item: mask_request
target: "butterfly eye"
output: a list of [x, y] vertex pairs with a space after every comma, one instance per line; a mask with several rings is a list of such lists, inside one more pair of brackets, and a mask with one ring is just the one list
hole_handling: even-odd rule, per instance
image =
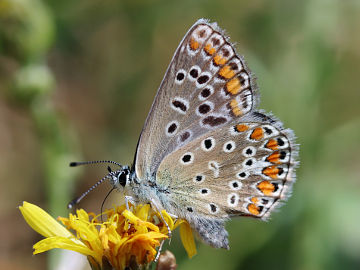
[[123, 187], [125, 187], [128, 177], [127, 175], [129, 174], [125, 171], [121, 171], [118, 175], [118, 180], [119, 184]]

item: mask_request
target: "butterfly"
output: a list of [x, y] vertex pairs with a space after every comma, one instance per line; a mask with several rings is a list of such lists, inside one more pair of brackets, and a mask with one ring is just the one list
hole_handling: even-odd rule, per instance
[[[273, 116], [257, 109], [259, 95], [254, 76], [247, 66], [242, 56], [238, 55], [229, 39], [217, 25], [201, 18], [190, 29], [180, 43], [171, 61], [154, 100], [139, 139], [133, 164], [131, 167], [108, 161], [121, 167], [115, 171], [109, 170], [109, 174], [102, 179], [109, 179], [114, 188], [124, 192], [126, 199], [136, 203], [148, 203], [158, 211], [165, 210], [176, 217], [187, 220], [193, 229], [204, 242], [216, 248], [229, 249], [228, 233], [225, 228], [225, 222], [233, 217], [241, 216], [267, 220], [272, 212], [290, 195], [292, 186], [295, 181], [295, 169], [297, 165], [298, 146], [295, 142], [294, 133], [289, 129], [285, 129], [280, 121]], [[81, 163], [72, 163], [73, 167]]]

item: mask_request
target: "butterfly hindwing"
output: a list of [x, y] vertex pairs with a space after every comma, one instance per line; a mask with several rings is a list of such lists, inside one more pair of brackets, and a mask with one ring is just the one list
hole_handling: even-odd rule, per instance
[[135, 162], [135, 169], [138, 178], [142, 179], [154, 176], [163, 158], [177, 149], [191, 142], [206, 133], [224, 126], [237, 119], [247, 114], [255, 107], [257, 100], [256, 87], [251, 75], [242, 58], [237, 55], [233, 47], [216, 24], [211, 24], [204, 20], [199, 20], [187, 33], [177, 49], [165, 75], [144, 126], [139, 142]]
[[[287, 198], [290, 194], [292, 185], [295, 180], [294, 169], [296, 165], [297, 146], [295, 145], [293, 132], [283, 128], [279, 121], [260, 113], [255, 113], [250, 115], [244, 120], [207, 133], [167, 156], [161, 163], [157, 175], [158, 182], [163, 186], [171, 187], [170, 201], [176, 202], [181, 211], [176, 214], [191, 221], [200, 216], [226, 220], [232, 216], [250, 216], [263, 219], [267, 219], [277, 204]], [[172, 179], [165, 177], [166, 174], [171, 175]]]

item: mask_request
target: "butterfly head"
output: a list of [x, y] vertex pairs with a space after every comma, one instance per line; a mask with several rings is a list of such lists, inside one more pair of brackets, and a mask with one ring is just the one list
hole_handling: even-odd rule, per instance
[[122, 191], [127, 187], [129, 186], [131, 180], [130, 175], [130, 168], [127, 166], [122, 166], [121, 168], [115, 171], [112, 171], [110, 167], [108, 167], [109, 174], [107, 175], [110, 182], [112, 186], [120, 191]]
[[100, 160], [96, 161], [76, 162], [71, 162], [69, 166], [74, 167], [81, 165], [84, 165], [100, 163], [110, 163], [119, 166], [120, 168], [114, 171], [108, 165], [108, 174], [106, 175], [96, 183], [80, 196], [71, 201], [68, 205], [68, 208], [71, 209], [77, 204], [90, 192], [106, 180], [108, 180], [113, 187], [113, 189], [116, 189], [122, 192], [124, 192], [126, 188], [130, 186], [131, 178], [132, 174], [129, 166], [124, 166], [116, 162], [107, 160]]

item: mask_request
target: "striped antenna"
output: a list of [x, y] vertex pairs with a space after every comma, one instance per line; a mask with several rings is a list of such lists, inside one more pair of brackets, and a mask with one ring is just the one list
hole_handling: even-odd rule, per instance
[[110, 173], [104, 177], [96, 183], [80, 196], [72, 200], [67, 206], [68, 209], [71, 209], [77, 204], [89, 193], [102, 183], [108, 178], [110, 178]]
[[116, 162], [109, 160], [95, 160], [97, 161], [92, 161], [76, 162], [72, 162], [68, 165], [70, 165], [70, 167], [74, 167], [82, 165], [96, 164], [99, 163], [109, 163], [117, 165], [121, 167], [122, 167], [122, 165]]

